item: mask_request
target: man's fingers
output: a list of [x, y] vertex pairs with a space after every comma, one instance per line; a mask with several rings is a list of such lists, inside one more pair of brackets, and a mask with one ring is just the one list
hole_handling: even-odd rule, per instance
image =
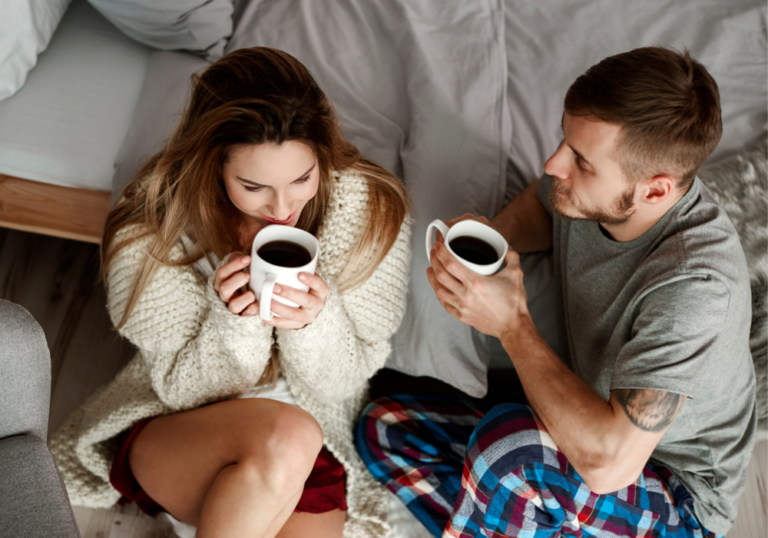
[[453, 256], [443, 244], [437, 245], [436, 243], [434, 250], [435, 256], [445, 270], [456, 280], [462, 284], [467, 282], [473, 278], [476, 273], [466, 267]]
[[449, 304], [443, 304], [444, 307], [446, 311], [457, 319], [461, 321], [461, 315], [460, 311], [456, 308]]
[[483, 217], [478, 217], [471, 213], [466, 213], [459, 217], [454, 218], [445, 222], [446, 226], [451, 227], [455, 224], [464, 220], [477, 220]]
[[433, 249], [430, 258], [434, 276], [439, 283], [454, 293], [459, 293], [463, 288], [463, 284], [452, 275], [446, 268], [441, 259], [437, 256], [436, 249]]
[[520, 256], [516, 251], [511, 248], [509, 248], [505, 256], [504, 263], [508, 266], [520, 266]]
[[438, 281], [434, 269], [430, 267], [427, 270], [427, 277], [434, 291], [439, 302], [446, 308], [455, 304], [458, 302], [456, 295]]

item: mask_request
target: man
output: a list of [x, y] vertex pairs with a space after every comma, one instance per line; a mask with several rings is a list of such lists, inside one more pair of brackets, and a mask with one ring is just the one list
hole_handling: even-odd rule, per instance
[[[356, 446], [373, 475], [399, 496], [435, 536], [530, 536], [566, 534], [589, 536], [712, 536], [725, 534], [734, 521], [753, 444], [755, 380], [748, 344], [750, 321], [750, 288], [745, 258], [733, 225], [695, 175], [717, 145], [722, 132], [717, 85], [703, 66], [685, 54], [653, 46], [606, 58], [577, 79], [566, 94], [562, 126], [565, 140], [544, 166], [545, 176], [524, 190], [490, 223], [510, 241], [504, 270], [485, 278], [464, 267], [438, 242], [433, 251], [427, 277], [447, 312], [480, 331], [499, 338], [516, 368], [530, 406], [508, 404], [495, 407], [484, 416], [467, 401], [403, 396], [382, 399], [369, 406], [356, 432]], [[528, 312], [518, 253], [551, 249], [569, 357], [558, 357], [539, 335]]]

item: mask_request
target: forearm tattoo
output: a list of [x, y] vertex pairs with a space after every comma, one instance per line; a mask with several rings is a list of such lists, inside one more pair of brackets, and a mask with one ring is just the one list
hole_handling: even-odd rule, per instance
[[616, 397], [629, 418], [634, 424], [643, 430], [651, 432], [657, 432], [663, 430], [672, 423], [685, 397], [675, 393], [645, 389], [622, 389], [615, 391]]

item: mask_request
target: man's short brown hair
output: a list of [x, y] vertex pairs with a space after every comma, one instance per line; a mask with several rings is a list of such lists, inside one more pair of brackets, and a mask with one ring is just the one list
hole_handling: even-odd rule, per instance
[[621, 126], [616, 158], [626, 178], [630, 183], [662, 174], [676, 178], [679, 188], [688, 189], [701, 166], [713, 152], [722, 135], [722, 127], [718, 85], [702, 64], [691, 58], [687, 50], [683, 52], [660, 47], [645, 47], [609, 57], [590, 68], [571, 85], [565, 97], [565, 112], [573, 116], [588, 116]]

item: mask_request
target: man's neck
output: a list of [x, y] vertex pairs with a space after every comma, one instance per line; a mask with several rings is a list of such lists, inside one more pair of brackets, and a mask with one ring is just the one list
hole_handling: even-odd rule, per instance
[[637, 210], [632, 214], [628, 220], [621, 224], [615, 225], [599, 223], [610, 235], [615, 240], [619, 242], [626, 242], [631, 241], [640, 237], [653, 227], [687, 192], [676, 191], [675, 195], [661, 203], [657, 204], [639, 204]]

